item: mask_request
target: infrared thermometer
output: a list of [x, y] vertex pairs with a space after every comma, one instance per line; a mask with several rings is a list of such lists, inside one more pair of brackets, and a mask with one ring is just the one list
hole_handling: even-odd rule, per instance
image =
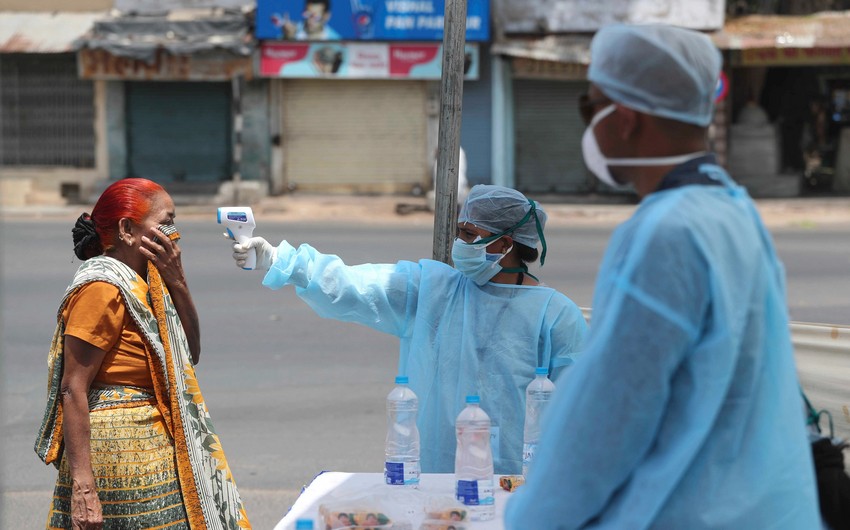
[[[227, 236], [241, 244], [243, 244], [252, 237], [253, 231], [256, 225], [251, 207], [239, 206], [232, 206], [230, 207], [219, 207], [217, 214], [218, 223], [224, 226], [227, 231]], [[253, 248], [248, 251], [246, 262], [242, 269], [246, 270], [253, 270], [256, 266], [256, 249]]]

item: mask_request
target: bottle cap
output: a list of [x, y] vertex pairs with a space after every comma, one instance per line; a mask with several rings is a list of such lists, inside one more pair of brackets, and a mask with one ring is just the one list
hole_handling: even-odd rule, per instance
[[535, 374], [538, 375], [548, 375], [548, 368], [544, 367], [537, 367], [535, 371]]
[[408, 384], [409, 380], [408, 376], [396, 376], [395, 381], [396, 384]]
[[309, 519], [298, 519], [295, 526], [295, 530], [313, 530], [314, 526], [313, 521]]
[[465, 400], [467, 404], [476, 404], [480, 403], [480, 397], [477, 395], [468, 395]]

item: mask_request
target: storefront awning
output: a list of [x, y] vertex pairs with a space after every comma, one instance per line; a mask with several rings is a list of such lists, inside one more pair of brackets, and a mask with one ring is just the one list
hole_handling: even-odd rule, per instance
[[75, 51], [74, 42], [88, 32], [96, 21], [107, 16], [106, 12], [0, 12], [0, 53], [66, 53]]
[[588, 65], [590, 61], [590, 43], [592, 36], [577, 35], [563, 36], [550, 35], [545, 37], [528, 39], [514, 38], [505, 39], [494, 43], [490, 52], [495, 55], [502, 55], [510, 57], [571, 64]]
[[250, 24], [251, 15], [238, 10], [220, 10], [192, 9], [194, 10], [173, 11], [165, 15], [125, 15], [109, 18], [96, 22], [91, 32], [80, 42], [80, 49], [102, 50], [114, 56], [139, 60], [150, 63], [156, 62], [157, 54], [163, 51], [176, 56], [185, 56], [202, 52], [223, 51], [240, 56], [250, 56], [255, 47]]
[[712, 39], [720, 49], [731, 50], [799, 48], [841, 48], [850, 46], [850, 11], [832, 11], [803, 16], [755, 15], [727, 19], [722, 31], [713, 34]]
[[[746, 65], [839, 64], [850, 64], [850, 11], [832, 11], [803, 16], [755, 15], [727, 19], [722, 30], [709, 34], [718, 49], [743, 53], [735, 62]], [[492, 54], [527, 60], [587, 67], [590, 61], [591, 34], [553, 35], [537, 38], [511, 37], [495, 41], [491, 49]]]
[[588, 66], [590, 62], [590, 44], [592, 36], [581, 34], [577, 35], [552, 35], [539, 38], [512, 38], [499, 40], [492, 45], [491, 54], [511, 58], [513, 77], [529, 79], [550, 79], [574, 81], [582, 81], [586, 79]]

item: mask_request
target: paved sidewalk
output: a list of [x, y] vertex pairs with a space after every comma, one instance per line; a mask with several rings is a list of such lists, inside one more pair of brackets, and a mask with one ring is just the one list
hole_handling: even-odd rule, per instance
[[[433, 225], [433, 213], [427, 210], [424, 198], [405, 196], [387, 196], [320, 195], [295, 193], [295, 194], [267, 198], [252, 206], [256, 216], [287, 221], [347, 221], [369, 224], [403, 223]], [[850, 197], [835, 198], [813, 198], [763, 199], [755, 202], [767, 226], [791, 226], [808, 227], [832, 224], [850, 224]], [[592, 225], [615, 225], [627, 219], [636, 208], [636, 204], [617, 204], [603, 203], [593, 197], [539, 198], [548, 216], [550, 225], [567, 226], [571, 224]], [[188, 210], [180, 208], [180, 216], [211, 211], [198, 206], [190, 206]], [[399, 205], [409, 213], [397, 214]]]
[[[395, 223], [418, 225], [433, 225], [433, 213], [427, 210], [424, 197], [387, 195], [367, 196], [294, 193], [275, 197], [267, 197], [252, 205], [255, 215], [260, 218], [297, 222], [354, 222], [362, 224], [380, 224]], [[756, 199], [757, 206], [766, 224], [772, 227], [792, 226], [805, 227], [850, 223], [850, 197], [824, 198]], [[550, 225], [591, 224], [612, 225], [622, 222], [632, 214], [637, 205], [602, 203], [599, 198], [590, 197], [548, 197], [540, 199], [548, 215]], [[0, 221], [16, 219], [62, 218], [72, 220], [82, 212], [91, 210], [91, 205], [70, 205], [66, 206], [35, 206], [12, 208], [0, 208]], [[180, 197], [176, 197], [178, 215], [184, 218], [191, 217], [214, 216], [217, 205], [212, 202], [182, 201]], [[404, 214], [397, 213], [400, 204]]]

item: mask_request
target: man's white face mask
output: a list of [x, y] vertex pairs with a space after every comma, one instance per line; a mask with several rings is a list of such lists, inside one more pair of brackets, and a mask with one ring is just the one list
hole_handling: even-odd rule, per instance
[[595, 126], [603, 119], [615, 111], [616, 109], [615, 105], [611, 104], [600, 111], [594, 116], [584, 132], [582, 140], [582, 150], [584, 161], [589, 170], [602, 182], [616, 189], [622, 189], [626, 187], [614, 180], [608, 168], [609, 162], [602, 153], [595, 136], [594, 131]]
[[666, 157], [628, 158], [606, 158], [600, 149], [593, 130], [597, 124], [616, 110], [616, 104], [610, 104], [595, 114], [584, 133], [582, 140], [582, 151], [585, 163], [589, 170], [602, 182], [616, 189], [624, 189], [629, 186], [616, 181], [610, 172], [609, 166], [628, 166], [633, 167], [637, 166], [650, 167], [657, 166], [678, 165], [705, 154], [705, 151]]

